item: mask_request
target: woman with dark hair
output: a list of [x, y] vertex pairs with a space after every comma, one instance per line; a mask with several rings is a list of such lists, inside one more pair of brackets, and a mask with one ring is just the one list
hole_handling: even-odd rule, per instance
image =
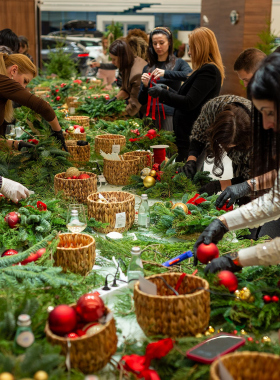
[[174, 108], [170, 106], [159, 103], [157, 108], [156, 106], [154, 110], [154, 116], [152, 109], [154, 107], [149, 106], [150, 102], [148, 103], [148, 90], [150, 83], [150, 79], [154, 80], [158, 83], [170, 88], [177, 92], [179, 90], [182, 81], [186, 80], [188, 74], [192, 71], [189, 65], [184, 60], [176, 58], [173, 54], [173, 37], [171, 31], [165, 27], [156, 27], [150, 34], [148, 52], [148, 64], [144, 67], [141, 79], [142, 81], [138, 98], [139, 101], [143, 106], [148, 104], [146, 115], [154, 118], [156, 128], [172, 131], [173, 129], [173, 118]]
[[19, 49], [18, 53], [26, 55], [33, 63], [33, 59], [32, 57], [28, 52], [29, 46], [29, 42], [26, 36], [20, 36], [18, 37], [19, 41]]
[[178, 153], [177, 161], [183, 161], [189, 156], [189, 140], [194, 122], [198, 117], [204, 104], [213, 98], [218, 96], [225, 76], [221, 56], [215, 35], [211, 30], [205, 27], [201, 27], [193, 30], [189, 37], [189, 54], [191, 57], [193, 71], [182, 85], [177, 93], [173, 90], [162, 84], [156, 84], [152, 87], [148, 89], [148, 94], [154, 98], [159, 98], [159, 102], [175, 108], [173, 119], [173, 126], [176, 138], [176, 144], [178, 149]]
[[[267, 222], [278, 219], [280, 215], [280, 103], [280, 94], [279, 90], [280, 76], [280, 53], [273, 53], [266, 58], [254, 75], [249, 84], [249, 94], [254, 105], [253, 118], [253, 173], [265, 173], [271, 169], [271, 163], [274, 162], [274, 168], [277, 172], [277, 177], [272, 188], [269, 193], [233, 211], [226, 213], [215, 220], [205, 229], [196, 242], [194, 246], [194, 251], [195, 263], [197, 263], [196, 252], [199, 245], [203, 243], [208, 245], [212, 242], [216, 244], [220, 240], [226, 232], [241, 228], [256, 227], [262, 225]], [[221, 270], [239, 271], [243, 266], [260, 265], [268, 265], [280, 263], [280, 238], [277, 238], [267, 243], [243, 249], [233, 254], [220, 257], [212, 261], [206, 268], [206, 272], [214, 272]]]
[[138, 101], [138, 95], [140, 87], [141, 80], [141, 76], [143, 68], [146, 64], [146, 61], [139, 57], [135, 57], [131, 48], [127, 42], [118, 38], [117, 40], [110, 45], [109, 52], [113, 65], [119, 68], [120, 73], [122, 78], [122, 86], [118, 94], [114, 98], [110, 99], [108, 103], [117, 99], [122, 99], [126, 100], [127, 104], [126, 111], [130, 116], [134, 116], [140, 111], [141, 105]]
[[3, 45], [9, 47], [13, 52], [14, 53], [18, 53], [19, 47], [19, 39], [17, 35], [10, 29], [7, 28], [0, 31], [0, 45]]

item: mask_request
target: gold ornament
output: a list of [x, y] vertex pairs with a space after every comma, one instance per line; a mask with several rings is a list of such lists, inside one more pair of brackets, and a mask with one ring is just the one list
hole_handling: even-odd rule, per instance
[[219, 328], [221, 329], [218, 329], [218, 333], [219, 333], [223, 332], [223, 328]]
[[247, 335], [247, 332], [243, 329], [239, 332], [243, 335]]
[[85, 90], [88, 88], [86, 86], [82, 86], [82, 89]]
[[70, 126], [68, 129], [69, 134], [70, 133], [73, 133], [75, 130], [73, 126]]
[[42, 371], [37, 371], [34, 375], [34, 380], [47, 380], [48, 378], [48, 374], [44, 371], [40, 370]]
[[4, 372], [0, 374], [0, 380], [14, 380], [14, 379], [13, 375], [7, 372]]
[[239, 297], [243, 300], [248, 300], [250, 298], [251, 294], [250, 290], [246, 287], [245, 287], [240, 291], [240, 295]]
[[155, 185], [156, 181], [154, 177], [150, 176], [146, 176], [144, 180], [143, 181], [144, 186], [147, 188], [149, 188]]
[[197, 338], [201, 338], [203, 335], [200, 333], [199, 333], [194, 336]]
[[247, 301], [249, 303], [253, 303], [255, 300], [255, 298], [252, 294]]
[[141, 179], [142, 179], [144, 180], [147, 175], [148, 177], [151, 171], [151, 169], [149, 168], [146, 168], [142, 169], [142, 170], [140, 174], [141, 174]]
[[235, 296], [240, 298], [240, 290], [237, 289], [234, 293]]
[[150, 176], [155, 177], [157, 173], [156, 170], [151, 170], [149, 174]]
[[185, 213], [187, 214], [188, 212], [188, 206], [187, 208], [186, 204], [182, 203], [178, 202], [180, 203], [175, 203], [172, 207], [172, 209], [176, 209], [174, 208], [178, 207], [182, 208]]
[[65, 173], [65, 178], [71, 177], [73, 176], [77, 176], [77, 178], [80, 174], [80, 171], [75, 167], [70, 167], [70, 169], [69, 167]]
[[266, 336], [263, 336], [261, 340], [262, 343], [271, 343], [271, 341], [270, 337]]
[[206, 336], [208, 336], [213, 335], [208, 331], [207, 331], [203, 334]]
[[210, 327], [209, 325], [208, 330], [210, 333], [214, 333], [215, 332], [215, 328], [211, 326]]

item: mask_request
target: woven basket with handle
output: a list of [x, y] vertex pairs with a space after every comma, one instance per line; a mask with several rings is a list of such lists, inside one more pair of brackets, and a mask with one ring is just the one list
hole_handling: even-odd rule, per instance
[[90, 118], [87, 116], [69, 116], [64, 118], [74, 124], [80, 125], [84, 127], [89, 127], [90, 125]]
[[72, 161], [77, 167], [82, 166], [82, 164], [89, 161], [90, 159], [90, 144], [82, 146], [77, 145], [77, 140], [66, 140], [65, 142], [67, 147], [70, 154], [69, 161]]
[[[115, 321], [113, 317], [110, 321], [105, 324], [101, 330], [89, 336], [85, 335], [74, 339], [68, 339], [54, 334], [50, 329], [48, 322], [45, 327], [45, 333], [49, 342], [54, 345], [60, 345], [62, 349], [61, 353], [66, 356], [69, 349], [70, 353], [71, 368], [76, 368], [87, 374], [96, 372], [103, 368], [110, 360], [112, 356], [116, 351], [117, 347], [117, 339]], [[106, 307], [105, 315], [111, 311]], [[70, 348], [67, 348], [68, 341], [71, 345]], [[75, 303], [69, 306], [75, 306]]]
[[[101, 232], [106, 234], [113, 231], [120, 232], [120, 233], [125, 231], [132, 227], [135, 217], [135, 199], [134, 195], [126, 192], [118, 191], [111, 191], [107, 192], [103, 192], [91, 194], [88, 197], [88, 218], [94, 217], [98, 221], [104, 223], [110, 223], [106, 228], [96, 228], [97, 232]], [[116, 227], [117, 219], [119, 213], [125, 213], [125, 227]], [[109, 202], [104, 202], [100, 201], [99, 194], [100, 194]]]
[[67, 179], [65, 176], [65, 172], [55, 174], [54, 181], [54, 187], [55, 193], [62, 191], [66, 199], [72, 198], [76, 200], [77, 202], [82, 203], [87, 203], [87, 199], [88, 195], [97, 191], [97, 178], [95, 174], [90, 172], [79, 172], [82, 174], [88, 174], [91, 178], [83, 179]]
[[152, 155], [150, 152], [144, 151], [133, 151], [135, 152], [130, 152], [124, 153], [123, 157], [131, 157], [129, 158], [139, 157], [140, 159], [139, 168], [140, 172], [143, 168], [152, 166]]
[[54, 254], [55, 266], [62, 266], [64, 273], [68, 270], [74, 273], [85, 275], [92, 270], [93, 266], [94, 266], [96, 254], [95, 249], [95, 240], [92, 236], [85, 234], [80, 234], [64, 233], [59, 235], [60, 241]]
[[107, 135], [97, 135], [95, 138], [95, 152], [100, 155], [100, 150], [101, 150], [106, 153], [112, 153], [112, 149], [113, 145], [120, 145], [120, 152], [124, 146], [125, 148], [126, 142], [125, 136], [119, 135], [109, 134], [105, 134]]
[[[221, 362], [232, 376], [234, 380], [280, 380], [280, 359], [278, 355], [276, 355], [265, 353], [246, 351], [231, 353], [221, 357], [219, 359]], [[219, 363], [217, 359], [211, 366], [210, 371], [210, 380], [221, 380], [219, 373]]]
[[120, 156], [121, 160], [120, 161], [112, 160], [108, 160], [104, 158], [103, 174], [109, 184], [123, 186], [128, 184], [130, 176], [138, 173], [139, 171], [140, 157]]
[[178, 291], [179, 296], [176, 296], [164, 283], [158, 276], [162, 276], [174, 289], [182, 273], [165, 273], [160, 275], [154, 275], [146, 278], [157, 286], [157, 295], [155, 296], [142, 292], [139, 288], [139, 282], [137, 281], [134, 287], [134, 292], [135, 310], [138, 323], [147, 336], [156, 335], [162, 335], [172, 337], [194, 336], [199, 333], [203, 332], [209, 324], [210, 314], [210, 296], [209, 292], [202, 290], [193, 291], [198, 288], [210, 289], [207, 281], [201, 278], [187, 274], [183, 279]]

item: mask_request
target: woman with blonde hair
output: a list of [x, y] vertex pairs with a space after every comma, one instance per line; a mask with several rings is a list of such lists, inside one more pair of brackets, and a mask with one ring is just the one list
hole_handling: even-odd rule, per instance
[[193, 124], [199, 115], [203, 105], [211, 99], [218, 96], [225, 76], [221, 56], [215, 35], [209, 28], [201, 27], [194, 30], [189, 37], [189, 46], [188, 50], [191, 60], [193, 71], [181, 86], [178, 92], [176, 92], [164, 84], [155, 85], [148, 90], [149, 95], [155, 98], [159, 97], [159, 102], [175, 108], [173, 119], [173, 126], [176, 138], [176, 144], [178, 148], [178, 154], [177, 161], [183, 161], [188, 157], [189, 145], [189, 137], [192, 131]]

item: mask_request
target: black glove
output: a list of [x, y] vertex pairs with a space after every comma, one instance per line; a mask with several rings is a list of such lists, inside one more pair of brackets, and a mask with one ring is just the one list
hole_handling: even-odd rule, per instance
[[148, 90], [148, 94], [153, 98], [155, 98], [159, 97], [163, 89], [167, 89], [160, 84], [154, 84], [152, 88], [151, 86]]
[[229, 201], [226, 207], [227, 208], [228, 208], [238, 199], [245, 196], [250, 194], [251, 192], [251, 188], [247, 181], [245, 181], [245, 182], [227, 187], [217, 199], [216, 202], [216, 207], [221, 208], [229, 198]]
[[183, 167], [179, 167], [178, 169], [178, 173], [184, 173], [188, 178], [193, 179], [193, 178], [197, 171], [196, 163], [197, 162], [193, 160], [189, 160]]
[[203, 194], [205, 192], [210, 196], [221, 191], [221, 185], [219, 180], [214, 180], [203, 186], [198, 190], [199, 194]]
[[223, 270], [227, 270], [232, 272], [236, 272], [241, 271], [242, 267], [235, 264], [229, 254], [212, 260], [210, 263], [209, 262], [204, 270], [205, 274], [212, 273]]
[[84, 146], [88, 145], [88, 142], [83, 140], [79, 140], [78, 142], [77, 140], [77, 146]]
[[62, 130], [59, 131], [52, 131], [51, 137], [52, 136], [53, 136], [60, 142], [62, 146], [65, 150], [67, 153], [68, 151], [65, 141], [64, 137], [63, 132]]
[[30, 148], [34, 148], [35, 146], [35, 145], [24, 141], [20, 141], [18, 145], [18, 150], [20, 151], [23, 147]]
[[117, 100], [117, 97], [114, 97], [110, 99], [105, 103], [105, 105], [109, 105], [112, 101], [113, 102]]
[[226, 232], [228, 232], [228, 228], [224, 225], [220, 219], [215, 219], [210, 225], [206, 227], [206, 228], [201, 234], [194, 245], [193, 250], [194, 261], [194, 265], [196, 266], [198, 261], [197, 256], [197, 250], [198, 246], [202, 243], [209, 245], [212, 241], [215, 245], [216, 244], [221, 240]]

